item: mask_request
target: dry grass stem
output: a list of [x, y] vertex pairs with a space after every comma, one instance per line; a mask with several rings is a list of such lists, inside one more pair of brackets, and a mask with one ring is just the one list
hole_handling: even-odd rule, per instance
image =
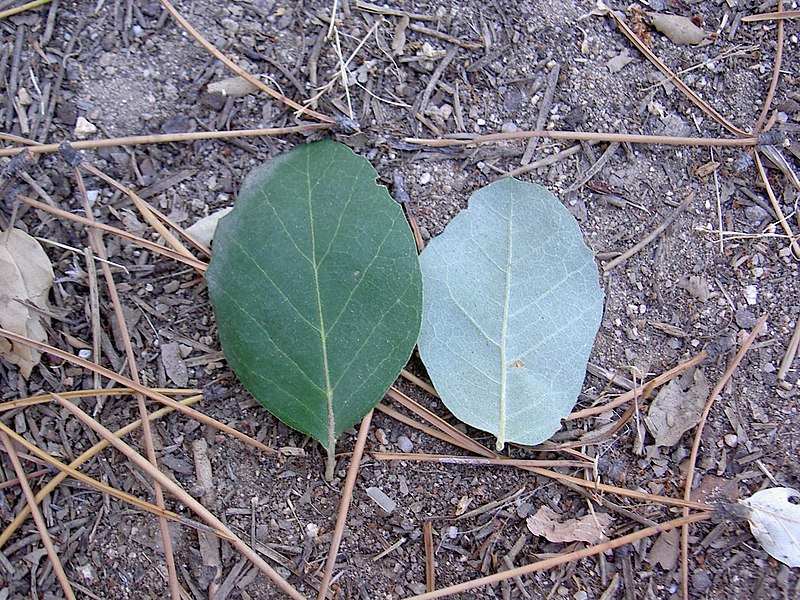
[[751, 138], [750, 134], [737, 127], [699, 96], [680, 79], [644, 42], [615, 11], [609, 10], [607, 15], [611, 17], [630, 42], [688, 98], [705, 113], [730, 132], [741, 138]]
[[35, 523], [53, 569], [65, 595], [68, 600], [75, 600], [76, 598], [48, 532], [46, 523], [34, 499], [34, 495], [26, 477], [25, 471], [16, 453], [12, 443], [5, 431], [7, 429], [4, 424], [0, 423], [4, 430], [0, 434], [9, 458], [15, 470]]
[[[115, 281], [108, 264], [103, 262], [101, 266], [106, 284], [106, 290], [112, 304], [131, 379], [137, 384], [141, 384], [138, 372], [138, 367]], [[180, 600], [180, 587], [177, 577], [177, 572], [167, 520], [163, 517], [159, 517], [159, 525], [167, 569], [170, 593], [173, 600]], [[135, 395], [142, 425], [142, 436], [148, 461], [157, 469], [158, 464], [144, 397], [140, 392]], [[160, 232], [170, 243], [173, 238], [147, 208], [142, 200], [131, 191], [124, 188], [119, 191], [126, 191], [146, 220]], [[83, 204], [85, 214], [91, 221], [95, 221], [79, 165], [74, 165], [74, 173]], [[91, 228], [87, 231], [90, 248], [103, 260], [108, 261], [108, 252], [97, 229]], [[163, 511], [165, 507], [163, 493], [159, 481], [152, 481], [157, 507]], [[84, 169], [110, 183], [112, 179], [83, 162]], [[181, 247], [173, 244], [174, 248], [183, 254]], [[94, 377], [99, 379], [99, 374], [95, 369]], [[184, 247], [185, 254], [190, 254]]]
[[741, 20], [743, 22], [756, 22], [774, 20], [778, 20], [800, 18], [800, 10], [792, 10], [790, 11], [779, 11], [768, 13], [744, 16]]
[[336, 560], [346, 525], [348, 512], [352, 499], [354, 489], [372, 418], [373, 411], [370, 411], [364, 418], [361, 423], [342, 492], [337, 518], [329, 551], [319, 589], [318, 600], [323, 600], [327, 594], [331, 581]]
[[[105, 440], [101, 440], [73, 460], [66, 469], [61, 470], [44, 486], [36, 493], [35, 500], [38, 504], [71, 474], [71, 470], [76, 470], [83, 464], [95, 456], [109, 445]], [[13, 533], [18, 529], [30, 513], [29, 507], [25, 506], [0, 535], [0, 548], [4, 546]], [[141, 426], [141, 422], [137, 420], [115, 432], [114, 435], [121, 438]], [[149, 414], [148, 420], [155, 420], [173, 411], [169, 406]], [[87, 393], [73, 392], [66, 392], [61, 396], [72, 398], [98, 395]], [[184, 404], [191, 404], [202, 399], [200, 394], [180, 401]], [[46, 395], [46, 402], [53, 402], [52, 396]], [[16, 432], [8, 434], [16, 437]], [[81, 478], [79, 473], [75, 478]]]
[[[135, 391], [130, 388], [96, 388], [94, 389], [65, 391], [60, 394], [64, 397], [71, 399], [90, 397], [120, 395], [130, 394]], [[48, 394], [35, 396], [7, 401], [0, 404], [0, 413], [21, 408], [27, 406], [52, 402], [52, 397]], [[186, 389], [152, 388], [155, 392], [167, 395], [175, 395], [180, 396], [185, 395], [194, 397], [191, 403], [202, 399], [202, 390], [196, 389]], [[188, 398], [181, 402], [187, 403]]]
[[231, 538], [231, 544], [242, 554], [246, 557], [266, 575], [287, 595], [297, 600], [305, 600], [304, 596], [285, 580], [252, 549], [206, 508], [154, 466], [146, 459], [97, 421], [73, 404], [54, 392], [53, 397], [59, 405], [70, 412], [84, 424], [106, 440], [149, 476], [155, 480], [213, 528], [220, 530]]
[[794, 331], [777, 373], [778, 380], [785, 380], [786, 376], [791, 368], [793, 362], [797, 354], [798, 348], [800, 345], [800, 315], [794, 318], [796, 321]]
[[[98, 480], [80, 472], [72, 465], [84, 463], [89, 457], [78, 463], [78, 459], [67, 465], [59, 461], [29, 442], [4, 424], [0, 422], [0, 432], [6, 435], [49, 466], [60, 472], [51, 482], [59, 479], [45, 495], [43, 489], [33, 497], [34, 504], [38, 505], [46, 495], [67, 477], [71, 477], [102, 493], [107, 494], [121, 501], [159, 517], [167, 519], [201, 530], [213, 533], [223, 538], [229, 539], [225, 533], [148, 502], [128, 493], [103, 483]], [[32, 511], [29, 503], [6, 528], [0, 535], [0, 547], [4, 546], [13, 534]], [[91, 456], [97, 455], [98, 450], [109, 446], [100, 442], [92, 448], [98, 448], [97, 452], [92, 452]]]
[[[777, 30], [776, 49], [773, 67], [773, 72], [767, 94], [760, 114], [757, 120], [753, 130], [756, 135], [761, 133], [768, 115], [777, 87], [780, 76], [784, 41], [784, 22], [781, 18], [777, 23]], [[778, 0], [778, 12], [782, 12], [783, 8], [783, 0]], [[768, 124], [766, 129], [770, 129]]]
[[31, 346], [43, 352], [48, 353], [91, 371], [96, 370], [104, 377], [116, 382], [180, 412], [203, 423], [230, 435], [261, 451], [274, 455], [277, 451], [234, 429], [196, 410], [190, 408], [152, 389], [137, 383], [128, 378], [50, 345], [42, 343], [8, 330], [0, 328], [0, 335], [13, 341]]
[[[243, 137], [281, 136], [330, 129], [330, 125], [323, 123], [311, 123], [302, 125], [278, 128], [270, 128], [200, 132], [192, 132], [172, 134], [159, 134], [90, 140], [81, 140], [70, 142], [71, 147], [76, 150], [123, 146], [128, 146], [169, 143], [216, 139], [229, 139]], [[59, 152], [61, 143], [42, 144], [0, 132], [0, 140], [31, 144], [24, 147], [20, 146], [0, 149], [0, 157], [7, 156], [13, 156], [25, 150], [35, 154]]]
[[194, 257], [188, 257], [169, 248], [101, 222], [68, 212], [45, 204], [28, 197], [18, 194], [16, 198], [34, 208], [42, 210], [57, 217], [110, 233], [131, 241], [155, 253], [182, 263], [193, 268], [202, 273], [208, 268], [206, 263]]
[[262, 81], [245, 71], [201, 35], [174, 7], [168, 0], [159, 1], [175, 20], [182, 27], [211, 54], [235, 73], [273, 98], [294, 109], [302, 112], [315, 119], [324, 123], [332, 124], [336, 121], [331, 117], [306, 108], [266, 85]]
[[704, 146], [743, 147], [754, 146], [758, 144], [758, 138], [753, 136], [738, 138], [705, 138], [609, 133], [550, 130], [534, 130], [508, 133], [497, 133], [484, 135], [456, 134], [452, 137], [435, 139], [421, 138], [404, 138], [404, 142], [431, 147], [463, 146], [477, 144], [495, 143], [500, 141], [519, 140], [540, 137], [557, 140], [611, 142], [681, 146]]
[[582, 468], [593, 466], [584, 461], [570, 460], [546, 460], [476, 457], [470, 456], [442, 455], [419, 453], [387, 452], [368, 452], [375, 460], [394, 461], [400, 461], [404, 460], [420, 462], [434, 462], [446, 464], [485, 465], [494, 465], [514, 467], [575, 468]]
[[669, 381], [684, 371], [697, 365], [707, 358], [708, 354], [704, 351], [701, 352], [684, 362], [662, 374], [623, 394], [611, 401], [601, 405], [576, 411], [570, 414], [565, 420], [569, 421], [592, 416], [597, 416], [611, 409], [616, 408], [636, 398], [641, 397], [645, 398], [649, 395], [649, 391]]

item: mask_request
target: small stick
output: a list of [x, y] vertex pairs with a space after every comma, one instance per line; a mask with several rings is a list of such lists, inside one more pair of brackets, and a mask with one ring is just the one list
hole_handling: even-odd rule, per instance
[[[780, 75], [784, 41], [784, 22], [781, 18], [777, 23], [776, 46], [776, 51], [771, 82], [760, 114], [752, 131], [757, 135], [761, 132], [768, 115], [777, 86]], [[783, 0], [778, 0], [778, 12], [783, 12]]]
[[791, 11], [779, 11], [775, 12], [751, 15], [745, 16], [741, 18], [741, 22], [755, 22], [771, 20], [776, 20], [791, 19], [800, 17], [800, 10], [793, 10]]
[[[326, 123], [309, 123], [301, 125], [288, 127], [200, 132], [189, 132], [174, 134], [161, 134], [90, 140], [80, 140], [69, 143], [73, 149], [81, 149], [178, 142], [213, 139], [221, 139], [241, 137], [270, 136], [285, 135], [330, 129], [330, 125]], [[32, 154], [57, 152], [60, 148], [61, 143], [45, 144], [34, 143], [26, 147]], [[12, 156], [24, 149], [20, 147], [0, 148], [0, 156]], [[0, 132], [0, 140], [6, 140], [19, 143], [20, 137]]]
[[[697, 457], [705, 424], [711, 409], [712, 405], [732, 376], [734, 372], [757, 337], [767, 320], [769, 314], [764, 314], [755, 325], [752, 331], [737, 353], [732, 362], [710, 394], [702, 413], [696, 430], [688, 464], [685, 487], [683, 496], [685, 501], [690, 499]], [[689, 600], [688, 585], [688, 537], [689, 531], [688, 522], [682, 526], [681, 545], [682, 591], [683, 599]], [[685, 519], [688, 514], [688, 508], [684, 508], [683, 513]]]
[[[131, 379], [136, 383], [140, 383], [137, 362], [122, 309], [122, 305], [113, 275], [107, 262], [102, 262], [101, 267], [106, 284], [106, 290], [112, 304], [121, 340], [124, 347]], [[173, 600], [180, 600], [181, 596], [171, 539], [167, 521], [164, 517], [159, 517], [159, 525], [167, 568], [170, 594]], [[142, 436], [148, 461], [157, 469], [158, 464], [144, 397], [142, 394], [135, 394], [142, 424]], [[89, 229], [87, 233], [91, 249], [104, 261], [108, 260], [108, 252], [102, 240], [102, 236], [97, 229]], [[84, 212], [91, 221], [95, 221], [79, 165], [75, 164], [74, 173], [83, 203]], [[157, 508], [165, 510], [163, 493], [160, 483], [154, 480], [153, 485]], [[153, 216], [139, 205], [145, 203], [130, 191], [130, 195], [144, 217]], [[92, 167], [89, 171], [97, 174], [102, 173]], [[94, 375], [96, 381], [99, 380], [99, 375], [95, 370]], [[84, 163], [85, 168], [90, 167]]]
[[[97, 267], [94, 258], [94, 254], [90, 246], [84, 249], [84, 256], [86, 263], [89, 287], [89, 303], [91, 319], [92, 343], [92, 358], [95, 363], [99, 365], [101, 360], [101, 328], [99, 302], [99, 293], [97, 277]], [[94, 414], [95, 416], [102, 410], [103, 404], [103, 397], [97, 396]], [[102, 388], [100, 375], [93, 372], [93, 387], [96, 389]]]
[[753, 153], [754, 160], [760, 175], [765, 185], [766, 191], [773, 209], [777, 216], [782, 228], [788, 237], [790, 242], [790, 246], [796, 259], [800, 259], [800, 247], [777, 199], [770, 183], [768, 177], [761, 160], [759, 151]]
[[426, 576], [426, 592], [432, 592], [435, 590], [435, 554], [432, 531], [432, 522], [427, 518], [423, 523], [423, 533], [425, 554]]
[[418, 112], [424, 114], [431, 96], [437, 83], [441, 77], [444, 71], [454, 59], [458, 51], [458, 46], [451, 46], [447, 51], [444, 57], [442, 58], [432, 74], [428, 83], [423, 93], [415, 107], [413, 112]]
[[607, 273], [626, 261], [631, 257], [653, 241], [671, 225], [674, 221], [686, 208], [694, 198], [694, 194], [690, 193], [687, 197], [672, 213], [669, 217], [662, 222], [659, 226], [628, 250], [605, 265], [603, 269], [604, 273]]
[[323, 600], [328, 591], [340, 545], [344, 535], [348, 512], [352, 499], [354, 489], [372, 418], [373, 411], [370, 411], [364, 418], [361, 423], [345, 481], [334, 531], [319, 590], [318, 600]]
[[685, 84], [635, 33], [623, 19], [614, 11], [609, 9], [607, 14], [614, 20], [619, 28], [636, 48], [655, 66], [698, 107], [718, 123], [735, 135], [741, 138], [751, 137], [748, 133], [740, 129], [723, 116]]
[[594, 164], [575, 180], [573, 184], [565, 190], [566, 194], [572, 193], [582, 187], [598, 173], [615, 153], [620, 146], [620, 142], [611, 142], [601, 156]]
[[555, 154], [547, 156], [541, 159], [524, 165], [507, 172], [500, 177], [500, 179], [515, 176], [529, 172], [542, 167], [548, 166], [578, 153], [583, 148], [579, 143], [559, 152]]
[[266, 575], [285, 593], [296, 600], [306, 600], [304, 596], [275, 571], [258, 553], [253, 550], [222, 522], [199, 502], [154, 466], [127, 444], [118, 438], [110, 431], [79, 408], [56, 393], [51, 394], [59, 405], [71, 413], [79, 420], [109, 442], [113, 446], [147, 474], [176, 496], [176, 498], [197, 514], [212, 527], [219, 529], [231, 538], [231, 544], [242, 554], [246, 557]]
[[442, 32], [419, 25], [413, 23], [408, 25], [408, 28], [413, 31], [441, 39], [454, 45], [462, 47], [469, 50], [474, 50], [482, 48], [483, 44], [475, 42], [466, 42]]
[[686, 370], [697, 365], [709, 356], [704, 350], [690, 359], [682, 363], [662, 374], [644, 383], [641, 387], [637, 387], [619, 396], [612, 401], [601, 405], [576, 411], [570, 414], [565, 420], [570, 421], [582, 418], [599, 415], [611, 409], [616, 408], [640, 396], [646, 398], [648, 394], [648, 390], [653, 389], [669, 381]]
[[371, 456], [377, 460], [392, 461], [412, 460], [422, 462], [436, 462], [446, 464], [489, 465], [520, 467], [540, 467], [559, 468], [563, 467], [576, 468], [582, 468], [587, 466], [587, 461], [563, 460], [547, 460], [525, 459], [494, 458], [467, 456], [444, 455], [417, 453], [389, 452], [370, 452]]
[[[557, 85], [561, 66], [557, 62], [548, 75], [547, 87], [541, 102], [537, 116], [535, 129], [539, 130], [543, 130], [547, 122], [547, 118], [552, 107], [553, 100]], [[527, 165], [531, 162], [537, 141], [536, 138], [531, 138], [528, 143], [521, 160], [521, 166]]]
[[784, 380], [793, 362], [800, 344], [800, 315], [798, 315], [797, 322], [785, 354], [777, 374], [778, 380]]
[[44, 519], [35, 501], [34, 496], [23, 467], [15, 451], [11, 441], [5, 432], [0, 432], [0, 437], [5, 445], [8, 456], [15, 470], [34, 520], [54, 571], [65, 595], [68, 600], [77, 600], [75, 596], [51, 539]]
[[[64, 476], [60, 481], [69, 476], [101, 492], [152, 514], [158, 517], [167, 519], [218, 535], [224, 539], [228, 539], [224, 533], [165, 509], [159, 507], [137, 497], [108, 485], [78, 471], [74, 468], [59, 461], [29, 442], [2, 423], [0, 423], [0, 432], [8, 436], [39, 458], [47, 465], [58, 470]], [[9, 538], [4, 530], [0, 546], [4, 545]], [[41, 492], [32, 499], [39, 505]], [[25, 513], [26, 518], [31, 511]]]
[[189, 258], [171, 249], [112, 226], [77, 215], [61, 209], [54, 208], [25, 196], [17, 195], [17, 199], [33, 207], [44, 211], [58, 217], [111, 233], [117, 236], [133, 241], [141, 246], [168, 258], [181, 262], [201, 272], [205, 271], [208, 265], [204, 262], [193, 257]]

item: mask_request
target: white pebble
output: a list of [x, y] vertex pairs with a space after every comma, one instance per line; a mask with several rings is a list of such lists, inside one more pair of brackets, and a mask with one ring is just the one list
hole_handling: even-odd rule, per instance
[[419, 179], [419, 183], [422, 185], [426, 185], [430, 182], [432, 177], [430, 173], [426, 172], [421, 175]]
[[726, 434], [724, 437], [724, 442], [728, 447], [735, 448], [738, 444], [738, 436], [734, 434]]

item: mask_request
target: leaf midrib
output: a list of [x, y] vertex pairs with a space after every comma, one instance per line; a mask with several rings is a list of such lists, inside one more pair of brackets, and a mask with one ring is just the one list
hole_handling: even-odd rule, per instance
[[507, 219], [507, 237], [508, 241], [505, 265], [505, 283], [502, 320], [499, 344], [500, 356], [500, 375], [499, 424], [496, 446], [498, 451], [502, 450], [505, 444], [507, 392], [507, 378], [508, 370], [506, 356], [506, 343], [511, 283], [511, 266], [513, 243], [512, 231], [513, 213], [513, 193], [509, 201], [509, 209]]
[[313, 211], [310, 157], [310, 153], [306, 153], [307, 167], [306, 172], [307, 180], [309, 220], [311, 227], [311, 262], [317, 303], [322, 354], [324, 381], [324, 390], [327, 408], [327, 430], [328, 449], [332, 451], [335, 446], [335, 416], [333, 410], [333, 392], [330, 379], [330, 373], [327, 346], [327, 336], [325, 326], [319, 280], [319, 265], [316, 259], [316, 236]]

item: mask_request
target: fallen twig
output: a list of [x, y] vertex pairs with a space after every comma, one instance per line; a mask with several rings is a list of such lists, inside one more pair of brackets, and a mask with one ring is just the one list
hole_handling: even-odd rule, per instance
[[290, 107], [300, 111], [324, 123], [333, 124], [336, 119], [304, 107], [277, 91], [264, 84], [261, 80], [251, 75], [240, 67], [201, 35], [175, 8], [168, 0], [160, 0], [161, 3], [179, 25], [183, 28], [210, 53], [234, 72], [270, 96]]
[[694, 198], [694, 194], [690, 193], [684, 201], [657, 227], [650, 233], [632, 247], [614, 259], [608, 262], [603, 268], [604, 274], [609, 272], [626, 261], [653, 241], [671, 225], [674, 221], [688, 206]]
[[453, 137], [435, 139], [417, 138], [404, 138], [405, 142], [422, 146], [435, 147], [465, 146], [467, 145], [493, 143], [501, 141], [518, 140], [539, 137], [562, 140], [633, 143], [661, 145], [694, 146], [744, 147], [757, 145], [759, 141], [757, 137], [751, 136], [736, 138], [705, 138], [609, 133], [550, 130], [533, 130], [507, 133], [498, 133], [483, 135], [457, 134]]
[[179, 500], [198, 515], [212, 527], [219, 529], [232, 538], [230, 543], [275, 583], [284, 593], [297, 600], [306, 600], [304, 596], [275, 571], [264, 559], [244, 542], [210, 511], [127, 444], [118, 438], [110, 431], [72, 403], [57, 394], [52, 393], [57, 403], [106, 440], [142, 470], [168, 490]]
[[353, 492], [356, 481], [372, 418], [373, 411], [370, 411], [364, 418], [361, 423], [342, 492], [337, 519], [328, 555], [319, 589], [318, 600], [323, 600], [328, 591], [340, 545], [343, 538], [350, 504], [352, 500]]
[[604, 543], [590, 546], [583, 549], [498, 573], [412, 597], [407, 600], [428, 600], [457, 594], [480, 587], [497, 583], [506, 580], [555, 567], [570, 562], [596, 555], [684, 525], [709, 520], [711, 512], [702, 512], [678, 518], [616, 538]]
[[[690, 499], [697, 457], [702, 437], [703, 430], [712, 406], [718, 396], [731, 377], [748, 350], [757, 337], [760, 331], [766, 322], [768, 315], [764, 314], [757, 322], [752, 331], [739, 350], [731, 363], [712, 391], [705, 405], [696, 429], [686, 475], [686, 482], [683, 496], [685, 501]], [[681, 547], [682, 590], [684, 600], [689, 600], [688, 589], [688, 522], [682, 526]], [[688, 514], [688, 508], [683, 509], [684, 519]]]
[[[330, 129], [330, 125], [322, 123], [311, 123], [290, 127], [198, 132], [189, 132], [173, 134], [160, 134], [89, 140], [81, 140], [70, 142], [71, 147], [77, 150], [82, 149], [141, 145], [193, 141], [198, 140], [285, 135]], [[30, 145], [5, 148], [0, 149], [0, 156], [12, 156], [26, 149], [33, 154], [50, 153], [59, 151], [61, 143], [41, 144], [30, 141]], [[14, 143], [20, 143], [20, 137], [0, 132], [0, 140], [10, 141]]]
[[76, 600], [76, 598], [48, 532], [47, 525], [34, 499], [34, 495], [26, 477], [25, 471], [14, 449], [12, 442], [6, 433], [2, 430], [0, 437], [5, 445], [8, 456], [15, 470], [35, 523], [53, 569], [65, 595], [68, 600]]

